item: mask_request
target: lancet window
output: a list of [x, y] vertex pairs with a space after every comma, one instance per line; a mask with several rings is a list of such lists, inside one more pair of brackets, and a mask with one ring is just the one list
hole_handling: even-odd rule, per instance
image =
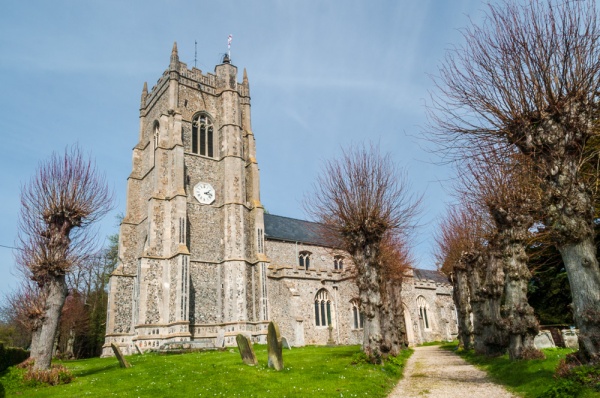
[[353, 299], [351, 302], [352, 307], [353, 321], [353, 328], [356, 329], [360, 329], [364, 328], [364, 315], [360, 310], [360, 301], [357, 299]]
[[421, 322], [421, 323], [425, 330], [429, 330], [431, 329], [430, 324], [430, 320], [428, 314], [429, 304], [428, 306], [427, 302], [423, 296], [419, 296], [417, 299], [417, 306], [419, 310], [419, 318]]
[[303, 251], [299, 253], [298, 261], [298, 265], [300, 268], [304, 268], [308, 270], [310, 266], [310, 257], [311, 253], [307, 251]]

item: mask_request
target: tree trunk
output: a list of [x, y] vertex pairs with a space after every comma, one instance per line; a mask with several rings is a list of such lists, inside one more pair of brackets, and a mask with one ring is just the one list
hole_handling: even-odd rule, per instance
[[526, 261], [527, 257], [524, 244], [516, 241], [511, 244], [506, 245], [504, 261], [505, 284], [504, 288], [505, 302], [503, 309], [503, 317], [506, 323], [509, 340], [508, 352], [511, 360], [522, 359], [524, 354], [529, 358], [535, 352], [539, 352], [534, 345], [534, 339], [539, 331], [539, 324], [534, 314], [533, 308], [529, 305], [527, 297], [528, 283], [531, 277]]
[[469, 253], [464, 255], [468, 278], [470, 298], [470, 302], [473, 318], [472, 322], [473, 330], [473, 345], [476, 352], [481, 352], [485, 351], [485, 348], [483, 332], [483, 310], [484, 298], [482, 294], [483, 287], [482, 284], [482, 275], [483, 259], [480, 253], [476, 252], [474, 253]]
[[75, 357], [74, 353], [75, 331], [74, 327], [69, 328], [69, 329], [64, 353], [65, 357], [71, 359]]
[[34, 356], [38, 351], [39, 342], [39, 338], [41, 331], [41, 324], [39, 327], [33, 330], [32, 331], [32, 337], [30, 349], [31, 357], [34, 358]]
[[382, 300], [380, 319], [381, 319], [382, 339], [381, 351], [383, 355], [397, 356], [403, 348], [407, 347], [406, 330], [403, 308], [401, 297], [402, 286], [400, 281], [390, 279], [386, 279], [382, 284], [381, 293], [382, 291]]
[[507, 342], [500, 311], [503, 288], [503, 274], [498, 257], [489, 253], [484, 257], [478, 253], [473, 253], [466, 258], [471, 304], [473, 315], [473, 344], [476, 353], [488, 356], [494, 356], [502, 354], [506, 350]]
[[495, 250], [491, 250], [487, 257], [487, 264], [484, 264], [485, 270], [484, 269], [485, 280], [480, 295], [483, 296], [482, 327], [482, 331], [481, 336], [483, 340], [483, 345], [479, 347], [478, 353], [488, 356], [495, 356], [502, 355], [506, 350], [508, 344], [507, 337], [501, 314], [501, 306], [504, 287], [504, 273], [502, 269], [502, 262]]
[[592, 236], [577, 243], [562, 245], [558, 247], [565, 265], [571, 289], [574, 311], [574, 318], [579, 331], [579, 356], [586, 362], [596, 363], [600, 362], [600, 273], [599, 266], [596, 256], [596, 249]]
[[458, 329], [459, 345], [466, 350], [472, 349], [473, 337], [473, 327], [471, 319], [471, 306], [469, 300], [469, 282], [466, 268], [463, 265], [461, 259], [461, 264], [454, 267], [452, 280], [453, 286], [453, 297], [456, 308], [458, 321]]
[[55, 339], [59, 323], [60, 315], [68, 292], [64, 274], [50, 279], [47, 284], [48, 294], [45, 305], [45, 315], [39, 336], [37, 347], [37, 351], [35, 354], [35, 363], [34, 367], [37, 369], [48, 369], [50, 368]]
[[381, 326], [381, 294], [380, 290], [381, 284], [381, 280], [379, 266], [377, 262], [377, 251], [373, 246], [367, 245], [361, 250], [357, 251], [353, 257], [354, 262], [358, 269], [357, 276], [357, 283], [359, 291], [361, 306], [364, 316], [364, 323], [363, 352], [369, 357], [372, 362], [377, 363], [381, 362], [382, 354], [381, 347], [383, 342]]

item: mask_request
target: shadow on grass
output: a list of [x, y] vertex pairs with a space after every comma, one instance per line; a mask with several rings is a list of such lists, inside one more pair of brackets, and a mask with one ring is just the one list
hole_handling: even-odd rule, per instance
[[92, 375], [109, 370], [119, 368], [119, 363], [114, 363], [116, 364], [109, 364], [99, 367], [90, 368], [79, 370], [73, 370], [73, 374], [77, 377], [83, 377]]

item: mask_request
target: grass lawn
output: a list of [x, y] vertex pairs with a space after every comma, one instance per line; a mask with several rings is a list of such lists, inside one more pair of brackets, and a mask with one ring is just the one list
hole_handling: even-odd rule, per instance
[[259, 366], [251, 367], [243, 364], [237, 349], [233, 349], [175, 355], [163, 355], [151, 354], [128, 356], [127, 360], [133, 365], [130, 369], [119, 369], [116, 358], [99, 358], [61, 362], [74, 373], [75, 379], [71, 384], [51, 387], [24, 386], [20, 379], [21, 370], [10, 368], [0, 374], [0, 381], [4, 386], [7, 397], [17, 395], [27, 397], [111, 397], [175, 397], [179, 396], [218, 397], [333, 397], [386, 397], [401, 376], [405, 362], [413, 350], [407, 350], [401, 357], [382, 366], [362, 363], [352, 365], [353, 360], [360, 351], [360, 346], [320, 347], [311, 346], [284, 351], [284, 370], [278, 372], [267, 367], [267, 351], [265, 345], [254, 345], [255, 351], [259, 362]]
[[[546, 356], [545, 360], [510, 361], [507, 355], [494, 358], [489, 358], [475, 354], [471, 351], [457, 353], [469, 362], [486, 371], [491, 378], [498, 383], [504, 385], [511, 391], [523, 397], [530, 398], [543, 396], [544, 392], [553, 387], [558, 387], [560, 383], [565, 381], [554, 378], [555, 371], [559, 361], [575, 350], [562, 348], [542, 349]], [[585, 398], [600, 397], [600, 392], [589, 389], [582, 389], [577, 397]], [[444, 344], [442, 348], [453, 350], [457, 348], [458, 343]], [[552, 395], [573, 398], [573, 394], [563, 395]]]

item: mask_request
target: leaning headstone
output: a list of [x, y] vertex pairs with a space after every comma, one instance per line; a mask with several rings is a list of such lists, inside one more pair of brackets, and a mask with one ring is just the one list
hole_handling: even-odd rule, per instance
[[119, 362], [121, 368], [130, 368], [131, 365], [126, 361], [119, 347], [113, 343], [111, 343], [111, 347], [113, 351]]
[[225, 333], [225, 329], [220, 328], [218, 332], [215, 345], [216, 348], [220, 348], [224, 347], [225, 338], [224, 337]]
[[283, 369], [282, 342], [278, 326], [274, 322], [270, 322], [268, 328], [267, 338], [268, 354], [268, 366], [274, 368], [279, 371]]
[[242, 334], [238, 334], [236, 337], [236, 340], [240, 354], [244, 363], [251, 366], [257, 365], [258, 363], [256, 356], [253, 349], [252, 343], [248, 337]]
[[134, 345], [134, 346], [138, 354], [143, 355], [143, 353], [140, 348], [135, 342]]
[[282, 347], [285, 348], [290, 349], [291, 351], [291, 346], [288, 341], [286, 337], [282, 336], [281, 339], [282, 343]]
[[562, 335], [564, 343], [566, 348], [578, 349], [579, 345], [578, 342], [578, 338], [577, 331], [574, 329], [563, 329], [562, 331]]
[[550, 348], [555, 348], [555, 345], [551, 334], [550, 331], [546, 330], [541, 330], [538, 334], [534, 339], [534, 344], [537, 349]]

